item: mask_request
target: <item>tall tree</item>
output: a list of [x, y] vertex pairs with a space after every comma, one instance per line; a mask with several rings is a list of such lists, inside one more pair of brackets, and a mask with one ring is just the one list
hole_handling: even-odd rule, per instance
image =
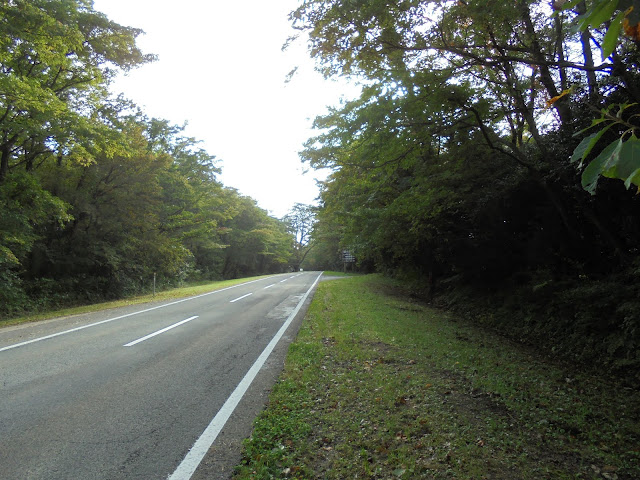
[[161, 176], [171, 169], [173, 158], [168, 155], [157, 155], [149, 149], [145, 135], [146, 125], [133, 116], [122, 120], [123, 128], [119, 136], [120, 147], [123, 153], [109, 156], [98, 150], [91, 152], [96, 161], [80, 167], [71, 159], [64, 158], [60, 163], [43, 165], [36, 174], [44, 186], [69, 204], [73, 220], [66, 228], [51, 230], [37, 246], [29, 266], [32, 275], [53, 278], [62, 284], [76, 280], [80, 282], [75, 288], [90, 295], [116, 297], [138, 291], [157, 272], [162, 279], [181, 280], [188, 274], [191, 253], [182, 243], [180, 237], [163, 231], [161, 225], [165, 199]]
[[312, 238], [313, 230], [315, 222], [315, 213], [316, 209], [312, 206], [299, 203], [296, 203], [287, 215], [283, 218], [283, 222], [287, 225], [287, 229], [293, 238], [293, 251], [291, 259], [291, 265], [294, 271], [298, 271], [312, 247], [313, 249]]
[[122, 153], [111, 125], [103, 123], [102, 110], [109, 109], [106, 87], [116, 70], [126, 70], [151, 60], [151, 56], [141, 54], [135, 43], [140, 30], [120, 26], [94, 10], [90, 0], [5, 0], [0, 2], [0, 198], [3, 233], [0, 237], [1, 263], [9, 269], [0, 281], [0, 291], [9, 291], [19, 283], [13, 280], [1, 281], [10, 277], [22, 281], [26, 262], [33, 262], [31, 249], [45, 237], [47, 230], [60, 231], [70, 219], [70, 205], [56, 197], [56, 193], [42, 187], [40, 176], [33, 173], [41, 168], [48, 168], [67, 157], [79, 166], [94, 162], [96, 154], [112, 155]]
[[255, 200], [238, 195], [234, 190], [229, 190], [233, 202], [232, 207], [235, 211], [231, 218], [223, 224], [224, 230], [222, 240], [226, 245], [224, 252], [224, 263], [222, 273], [225, 278], [234, 278], [244, 276], [280, 272], [284, 270], [290, 257], [291, 239], [283, 223], [272, 217], [268, 216], [267, 212], [257, 206]]
[[87, 120], [106, 97], [106, 86], [117, 70], [126, 70], [152, 60], [152, 56], [143, 54], [134, 43], [141, 30], [120, 26], [93, 9], [93, 2], [89, 0], [5, 0], [0, 3], [0, 102], [0, 183], [5, 179], [10, 169], [20, 166], [30, 171], [46, 158], [68, 155], [79, 142], [77, 134], [96, 125]]
[[[315, 125], [322, 133], [308, 141], [301, 157], [313, 167], [332, 168], [335, 172], [325, 186], [323, 219], [332, 218], [354, 247], [364, 249], [379, 264], [394, 264], [387, 259], [411, 258], [408, 232], [424, 229], [428, 211], [436, 215], [444, 207], [435, 201], [440, 193], [463, 204], [455, 192], [445, 192], [423, 175], [425, 171], [439, 179], [461, 177], [454, 152], [471, 155], [464, 165], [467, 171], [492, 175], [485, 167], [488, 147], [499, 160], [499, 171], [510, 164], [504, 186], [531, 182], [527, 189], [538, 192], [531, 199], [537, 209], [551, 216], [545, 231], [553, 230], [567, 253], [569, 245], [577, 246], [586, 231], [595, 232], [622, 261], [626, 248], [601, 209], [594, 209], [572, 187], [572, 173], [568, 153], [577, 143], [570, 135], [587, 124], [586, 111], [608, 98], [627, 97], [638, 82], [635, 55], [620, 55], [633, 45], [626, 39], [612, 49], [606, 32], [589, 27], [593, 48], [602, 52], [600, 60], [566, 53], [586, 51], [582, 36], [569, 28], [580, 12], [571, 10], [580, 2], [568, 2], [567, 11], [555, 14], [547, 5], [530, 0], [519, 0], [510, 4], [494, 1], [336, 1], [323, 2], [307, 0], [291, 15], [294, 26], [310, 35], [311, 52], [326, 75], [348, 75], [364, 84], [362, 96], [315, 120]], [[383, 229], [395, 224], [390, 212], [395, 211], [399, 218], [412, 209], [408, 197], [421, 206], [408, 225], [399, 225], [401, 237]], [[587, 2], [586, 19], [608, 1]], [[466, 234], [478, 239], [476, 227], [470, 226]], [[616, 4], [611, 11], [621, 23], [625, 12], [615, 13]], [[495, 175], [493, 181], [499, 186], [503, 180]], [[568, 256], [583, 254], [579, 247]], [[498, 188], [492, 195], [508, 194]]]
[[[346, 75], [362, 83], [362, 95], [316, 119], [318, 134], [307, 142], [300, 156], [313, 167], [332, 169], [323, 187], [318, 215], [318, 241], [352, 250], [361, 266], [408, 278], [419, 293], [429, 296], [435, 288], [478, 297], [478, 304], [495, 300], [490, 315], [504, 307], [506, 332], [521, 328], [554, 337], [560, 331], [575, 344], [562, 347], [577, 354], [596, 344], [608, 344], [597, 353], [640, 364], [638, 316], [627, 312], [637, 304], [637, 274], [638, 196], [616, 181], [598, 180], [601, 176], [623, 179], [627, 185], [640, 184], [638, 107], [640, 6], [637, 0], [574, 0], [554, 2], [555, 12], [548, 3], [531, 0], [508, 2], [477, 0], [307, 0], [290, 16], [294, 25], [310, 36], [310, 52], [326, 76]], [[582, 189], [572, 160], [585, 167], [582, 186], [600, 195], [592, 197]], [[606, 332], [611, 341], [603, 343], [595, 332]], [[517, 307], [506, 306], [517, 296]]]

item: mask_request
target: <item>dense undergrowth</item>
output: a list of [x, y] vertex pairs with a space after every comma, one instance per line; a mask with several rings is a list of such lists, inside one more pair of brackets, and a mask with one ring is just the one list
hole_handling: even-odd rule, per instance
[[434, 297], [433, 304], [450, 310], [474, 322], [497, 331], [524, 344], [532, 345], [549, 355], [565, 360], [580, 363], [591, 368], [614, 375], [630, 385], [640, 386], [640, 270], [631, 271], [596, 279], [584, 277], [571, 280], [545, 280], [538, 283], [506, 284], [498, 288], [459, 287], [441, 292]]
[[54, 308], [52, 304], [46, 304], [48, 308], [42, 306], [38, 309], [34, 308], [15, 315], [4, 317], [0, 316], [0, 328], [12, 325], [86, 313], [129, 305], [140, 304], [153, 301], [164, 301], [198, 295], [260, 278], [261, 276], [211, 282], [192, 282], [176, 288], [170, 288], [164, 285], [154, 293], [127, 296], [116, 300], [87, 304], [72, 302], [68, 305], [62, 304]]
[[597, 367], [637, 385], [640, 362], [640, 196], [637, 188], [640, 183], [640, 50], [637, 36], [608, 26], [639, 24], [640, 12], [630, 14], [629, 3], [598, 0], [559, 2], [469, 0], [461, 2], [415, 0], [398, 4], [375, 0], [358, 9], [353, 2], [303, 2], [292, 18], [311, 38], [313, 54], [329, 76], [357, 77], [365, 85], [359, 97], [315, 119], [318, 134], [307, 142], [301, 158], [311, 167], [331, 170], [321, 190], [316, 237], [317, 268], [343, 264], [339, 255], [348, 249], [361, 271], [382, 273], [409, 282], [416, 294], [469, 319], [563, 359]]

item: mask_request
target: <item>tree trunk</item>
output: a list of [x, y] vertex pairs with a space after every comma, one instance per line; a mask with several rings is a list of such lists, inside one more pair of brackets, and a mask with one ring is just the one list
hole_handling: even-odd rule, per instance
[[10, 149], [11, 151], [10, 145], [6, 144], [0, 146], [0, 183], [2, 183], [8, 173], [9, 167]]
[[638, 88], [637, 82], [634, 77], [634, 75], [629, 72], [628, 66], [624, 64], [619, 55], [614, 52], [613, 57], [613, 62], [614, 66], [613, 70], [613, 74], [619, 77], [622, 81], [627, 94], [636, 103], [640, 103], [640, 88]]
[[[557, 15], [555, 18], [556, 40], [556, 53], [559, 64], [563, 65], [566, 61], [564, 50], [563, 25], [561, 16]], [[567, 71], [565, 67], [560, 67], [559, 72], [561, 84], [561, 88], [563, 91], [568, 89], [568, 82]]]
[[[549, 67], [545, 61], [545, 57], [540, 46], [527, 2], [520, 1], [519, 4], [523, 21], [525, 25], [526, 34], [531, 38], [531, 54], [538, 64], [540, 72], [540, 81], [545, 88], [550, 98], [557, 97], [560, 93], [557, 88]], [[557, 112], [563, 125], [567, 123], [571, 118], [571, 112], [566, 99], [560, 99], [553, 104]]]
[[[588, 86], [589, 96], [594, 96], [597, 92], [597, 81], [595, 73], [592, 69], [594, 67], [593, 54], [590, 43], [591, 36], [589, 30], [585, 29], [580, 36], [585, 67], [587, 67], [586, 73]], [[576, 7], [579, 14], [582, 15], [587, 11], [586, 5], [584, 1], [581, 1]]]

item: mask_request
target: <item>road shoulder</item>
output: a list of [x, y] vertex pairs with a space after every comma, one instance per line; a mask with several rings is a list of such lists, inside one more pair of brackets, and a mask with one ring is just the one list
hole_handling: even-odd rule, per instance
[[254, 420], [267, 404], [271, 390], [283, 369], [285, 360], [290, 343], [295, 339], [314, 295], [316, 288], [314, 287], [289, 327], [273, 351], [213, 444], [192, 477], [193, 480], [227, 480], [231, 478], [235, 467], [242, 460], [242, 442], [251, 435]]

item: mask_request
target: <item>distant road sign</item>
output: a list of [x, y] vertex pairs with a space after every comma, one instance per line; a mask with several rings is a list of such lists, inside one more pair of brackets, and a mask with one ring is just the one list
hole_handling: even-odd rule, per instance
[[348, 250], [344, 250], [342, 254], [343, 260], [343, 262], [348, 263], [354, 263], [356, 260], [355, 256], [349, 251]]

